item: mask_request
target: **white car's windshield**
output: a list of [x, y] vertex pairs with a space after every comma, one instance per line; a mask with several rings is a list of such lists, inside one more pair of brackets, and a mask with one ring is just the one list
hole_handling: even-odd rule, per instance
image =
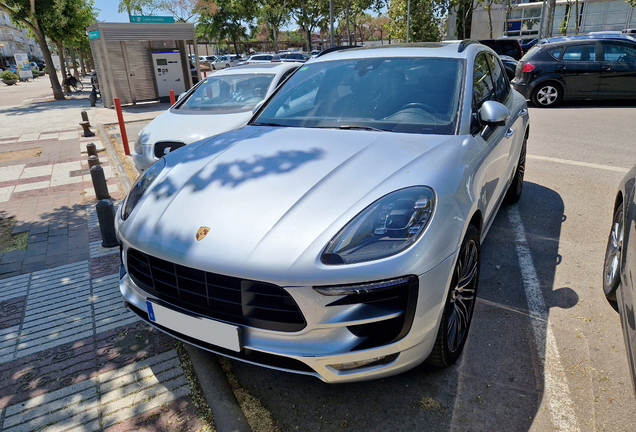
[[184, 102], [178, 105], [175, 109], [186, 111], [213, 111], [217, 113], [250, 111], [256, 104], [265, 98], [268, 89], [275, 75], [271, 74], [242, 74], [240, 75], [233, 75], [213, 76], [206, 79], [197, 88]]
[[368, 58], [370, 59], [340, 60], [311, 63], [300, 68], [271, 99], [252, 124], [299, 127], [383, 130], [395, 132], [437, 134], [454, 134], [458, 120], [461, 95], [464, 81], [464, 61], [457, 59], [435, 58]]

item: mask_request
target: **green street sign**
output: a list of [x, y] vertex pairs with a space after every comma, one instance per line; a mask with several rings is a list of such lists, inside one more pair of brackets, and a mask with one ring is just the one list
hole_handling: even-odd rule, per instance
[[98, 30], [94, 31], [92, 31], [88, 32], [89, 39], [95, 39], [100, 37], [100, 34]]
[[131, 23], [174, 23], [174, 18], [171, 16], [139, 16], [133, 15], [129, 18]]

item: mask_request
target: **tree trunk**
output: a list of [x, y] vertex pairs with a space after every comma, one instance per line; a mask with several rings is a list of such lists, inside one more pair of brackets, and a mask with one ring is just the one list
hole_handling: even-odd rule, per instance
[[306, 26], [307, 31], [306, 32], [307, 50], [306, 52], [311, 52], [311, 51], [312, 45], [311, 47], [312, 39], [311, 28], [308, 26]]
[[346, 20], [347, 38], [347, 45], [351, 45], [351, 40], [350, 25], [349, 6], [349, 1], [346, 2], [345, 15]]
[[575, 35], [578, 35], [579, 29], [579, 0], [575, 0], [575, 20], [574, 31]]
[[276, 28], [272, 28], [272, 34], [273, 38], [274, 48], [275, 53], [278, 53], [279, 49], [278, 48], [278, 29]]
[[66, 77], [67, 73], [66, 65], [65, 50], [63, 43], [55, 42], [54, 43], [57, 47], [59, 58], [60, 56], [60, 64], [62, 76], [64, 78]]
[[74, 47], [71, 46], [70, 49], [71, 58], [74, 72], [73, 75], [76, 79], [79, 79], [79, 75], [78, 73], [77, 66], [76, 55]]
[[489, 39], [493, 39], [492, 23], [492, 19], [491, 10], [492, 4], [491, 2], [489, 6], [488, 4], [488, 10], [489, 28]]
[[85, 60], [83, 55], [83, 51], [80, 49], [78, 49], [80, 61], [81, 72], [82, 76], [86, 76], [86, 71]]

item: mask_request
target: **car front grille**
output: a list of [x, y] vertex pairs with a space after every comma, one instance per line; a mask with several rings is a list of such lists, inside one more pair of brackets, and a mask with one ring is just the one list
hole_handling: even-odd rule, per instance
[[128, 272], [134, 283], [149, 294], [176, 306], [212, 318], [235, 324], [271, 330], [290, 332], [302, 330], [306, 325], [304, 317], [293, 298], [282, 288], [276, 285], [217, 274], [187, 267], [154, 257], [134, 249], [128, 249], [127, 256]]

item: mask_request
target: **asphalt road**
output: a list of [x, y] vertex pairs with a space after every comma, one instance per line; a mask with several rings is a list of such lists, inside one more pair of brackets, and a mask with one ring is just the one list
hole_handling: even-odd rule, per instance
[[524, 192], [519, 204], [502, 208], [483, 246], [479, 296], [469, 339], [459, 363], [443, 371], [423, 365], [403, 374], [382, 380], [342, 385], [327, 385], [317, 379], [280, 372], [232, 361], [231, 366], [243, 389], [259, 400], [281, 431], [529, 431], [633, 431], [635, 403], [618, 316], [606, 302], [602, 293], [602, 266], [616, 188], [622, 176], [636, 161], [634, 138], [636, 134], [636, 103], [578, 103], [547, 110], [530, 107], [531, 125]]

